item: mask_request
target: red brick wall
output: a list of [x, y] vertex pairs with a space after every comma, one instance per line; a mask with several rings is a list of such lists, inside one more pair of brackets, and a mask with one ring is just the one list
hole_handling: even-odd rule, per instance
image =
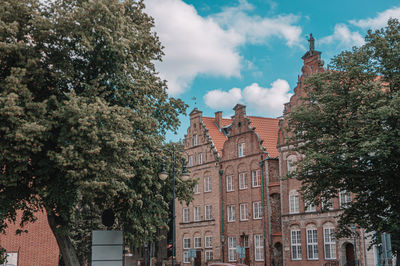
[[20, 235], [15, 235], [15, 231], [20, 227], [10, 223], [5, 235], [0, 235], [0, 245], [8, 251], [6, 252], [18, 252], [18, 266], [54, 266], [58, 265], [59, 255], [59, 249], [55, 238], [48, 224], [47, 218], [45, 213], [36, 213], [38, 220], [34, 223], [27, 224], [24, 229], [28, 230], [28, 233], [24, 233]]

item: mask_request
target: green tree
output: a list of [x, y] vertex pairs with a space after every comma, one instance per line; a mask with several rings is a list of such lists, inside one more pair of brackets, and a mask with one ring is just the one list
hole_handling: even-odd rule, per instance
[[[168, 199], [160, 193], [166, 184], [157, 178], [163, 156], [162, 145], [166, 130], [176, 130], [179, 125], [178, 115], [185, 113], [186, 106], [181, 100], [168, 97], [166, 82], [159, 78], [153, 64], [163, 56], [161, 44], [153, 30], [153, 21], [144, 11], [143, 1], [127, 0], [60, 0], [50, 1], [28, 0], [1, 0], [0, 6], [0, 231], [5, 231], [8, 222], [16, 222], [17, 214], [21, 214], [21, 226], [28, 222], [35, 222], [35, 212], [46, 210], [49, 223], [58, 243], [65, 265], [80, 265], [73, 239], [81, 233], [99, 226], [97, 221], [89, 222], [88, 217], [97, 217], [104, 210], [110, 208], [115, 211], [117, 223], [116, 228], [123, 229], [125, 237], [138, 246], [156, 237], [158, 228], [168, 226]], [[78, 226], [82, 231], [71, 234]], [[190, 194], [190, 187], [181, 194]]]
[[[356, 224], [370, 232], [387, 232], [398, 238], [400, 217], [400, 72], [400, 24], [398, 20], [389, 20], [387, 27], [376, 31], [368, 31], [365, 45], [343, 52], [332, 60], [329, 70], [309, 77], [306, 84], [306, 94], [301, 105], [289, 114], [289, 127], [295, 134], [294, 140], [301, 144], [294, 148], [306, 157], [301, 161], [298, 177], [302, 182], [305, 197], [317, 204], [323, 199], [336, 198], [340, 190], [354, 193], [353, 200], [340, 216], [339, 225], [339, 235], [350, 235], [349, 225]], [[393, 239], [393, 250], [399, 254], [400, 249], [399, 240]]]

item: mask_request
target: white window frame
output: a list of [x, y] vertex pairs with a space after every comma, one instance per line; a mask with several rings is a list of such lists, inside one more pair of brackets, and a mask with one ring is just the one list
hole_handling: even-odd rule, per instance
[[190, 249], [190, 238], [183, 238], [183, 249]]
[[340, 190], [339, 193], [339, 198], [340, 208], [347, 208], [349, 203], [351, 203], [351, 196], [350, 192], [348, 192], [344, 190]]
[[205, 178], [204, 176], [204, 192], [211, 192], [211, 178], [210, 176], [206, 176]]
[[263, 241], [262, 235], [254, 235], [254, 255], [255, 261], [263, 261], [264, 259], [264, 255], [263, 248], [264, 250]]
[[183, 208], [182, 210], [183, 218], [183, 222], [186, 223], [190, 222], [190, 209], [188, 208]]
[[247, 173], [245, 172], [241, 172], [243, 173], [239, 173], [239, 188], [240, 190], [247, 189], [248, 187], [247, 177]]
[[287, 170], [288, 174], [292, 174], [296, 172], [297, 170], [297, 156], [295, 155], [291, 155], [289, 156], [288, 156], [286, 160], [287, 164]]
[[188, 167], [192, 167], [193, 165], [193, 157], [194, 156], [190, 155], [188, 157]]
[[248, 219], [248, 203], [242, 203], [244, 204], [240, 204], [240, 221], [247, 221]]
[[206, 250], [205, 253], [205, 261], [207, 262], [213, 260], [213, 250]]
[[200, 221], [201, 217], [200, 214], [201, 216], [201, 207], [199, 206], [195, 206], [194, 209], [194, 214], [193, 212], [194, 217], [193, 215], [194, 219], [192, 220], [196, 221]]
[[336, 258], [336, 246], [335, 235], [334, 237], [335, 232], [334, 228], [329, 226], [330, 227], [323, 227], [324, 248], [324, 258], [327, 260], [335, 260]]
[[212, 210], [212, 205], [205, 205], [205, 220], [211, 220], [213, 219]]
[[302, 256], [301, 239], [301, 233], [300, 229], [292, 229], [290, 232], [291, 240], [290, 238], [291, 244], [291, 260], [302, 260]]
[[306, 203], [305, 206], [305, 212], [309, 213], [312, 212], [316, 212], [316, 205], [315, 205], [312, 203]]
[[198, 165], [204, 164], [203, 163], [203, 154], [201, 153], [199, 154], [198, 155]]
[[258, 219], [262, 219], [262, 206], [261, 201], [257, 201], [259, 202], [253, 202], [253, 219], [257, 220]]
[[188, 251], [184, 251], [183, 254], [183, 263], [190, 263], [189, 254], [189, 252]]
[[324, 204], [324, 199], [321, 199], [321, 206], [323, 210], [333, 210], [333, 198], [331, 198], [325, 203]]
[[228, 175], [230, 176], [226, 176], [226, 191], [229, 192], [230, 192], [234, 191], [233, 180], [233, 175]]
[[296, 191], [289, 193], [289, 214], [295, 214], [299, 213], [299, 193]]
[[197, 146], [198, 144], [198, 135], [196, 134], [194, 135], [193, 136], [192, 142], [193, 146]]
[[228, 237], [228, 261], [230, 262], [232, 262], [236, 261], [236, 238], [232, 237]]
[[241, 143], [239, 143], [238, 146], [238, 157], [241, 158], [239, 157], [244, 157], [244, 153], [245, 143], [243, 142]]
[[307, 259], [310, 260], [318, 260], [318, 235], [317, 228], [308, 228], [306, 231], [307, 251]]
[[201, 244], [202, 240], [201, 242], [201, 237], [194, 237], [194, 249], [199, 249], [201, 248]]
[[205, 248], [212, 248], [212, 235], [206, 235], [205, 238]]
[[200, 188], [200, 183], [197, 183], [194, 187], [194, 194], [200, 194], [201, 193]]
[[252, 185], [253, 189], [255, 187], [260, 187], [261, 185], [261, 170], [257, 169], [259, 170], [252, 170]]
[[234, 222], [236, 220], [235, 211], [235, 207], [234, 205], [230, 205], [228, 206], [227, 207], [227, 221], [230, 222]]

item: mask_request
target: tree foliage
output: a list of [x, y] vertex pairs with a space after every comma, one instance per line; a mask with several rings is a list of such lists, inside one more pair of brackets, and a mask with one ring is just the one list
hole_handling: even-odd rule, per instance
[[[160, 79], [154, 67], [154, 62], [160, 60], [163, 55], [160, 42], [153, 30], [153, 21], [144, 11], [143, 1], [125, 0], [60, 0], [50, 1], [28, 0], [2, 0], [0, 6], [0, 208], [0, 230], [5, 231], [8, 222], [15, 222], [18, 214], [22, 216], [21, 225], [35, 220], [35, 212], [46, 210], [49, 222], [57, 240], [66, 265], [79, 265], [70, 241], [72, 228], [83, 227], [82, 232], [98, 227], [97, 221], [88, 222], [88, 216], [98, 216], [104, 209], [111, 208], [116, 213], [117, 228], [123, 229], [126, 237], [136, 245], [140, 245], [156, 236], [158, 228], [167, 226], [168, 200], [160, 191], [166, 186], [157, 176], [164, 153], [161, 148], [166, 130], [176, 130], [179, 124], [178, 116], [185, 112], [186, 106], [181, 100], [168, 97], [166, 82]], [[186, 198], [191, 191], [182, 187], [182, 197]]]
[[[319, 204], [321, 200], [337, 197], [339, 191], [354, 192], [352, 202], [342, 213], [339, 220], [340, 234], [349, 235], [349, 224], [356, 224], [370, 232], [387, 232], [399, 237], [399, 224], [400, 218], [400, 54], [400, 24], [398, 20], [389, 20], [387, 27], [376, 31], [368, 31], [365, 45], [341, 53], [332, 60], [329, 70], [309, 77], [306, 84], [307, 95], [300, 106], [290, 113], [289, 127], [295, 134], [295, 139], [299, 144], [295, 149], [305, 156], [301, 162], [298, 177], [302, 182], [305, 197]], [[397, 241], [393, 241], [393, 248], [398, 252], [400, 248]]]

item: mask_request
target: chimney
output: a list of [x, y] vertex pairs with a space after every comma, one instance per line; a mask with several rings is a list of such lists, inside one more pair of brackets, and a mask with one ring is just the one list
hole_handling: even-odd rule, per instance
[[222, 112], [220, 111], [216, 112], [215, 113], [215, 121], [217, 125], [217, 126], [220, 130], [222, 127]]

